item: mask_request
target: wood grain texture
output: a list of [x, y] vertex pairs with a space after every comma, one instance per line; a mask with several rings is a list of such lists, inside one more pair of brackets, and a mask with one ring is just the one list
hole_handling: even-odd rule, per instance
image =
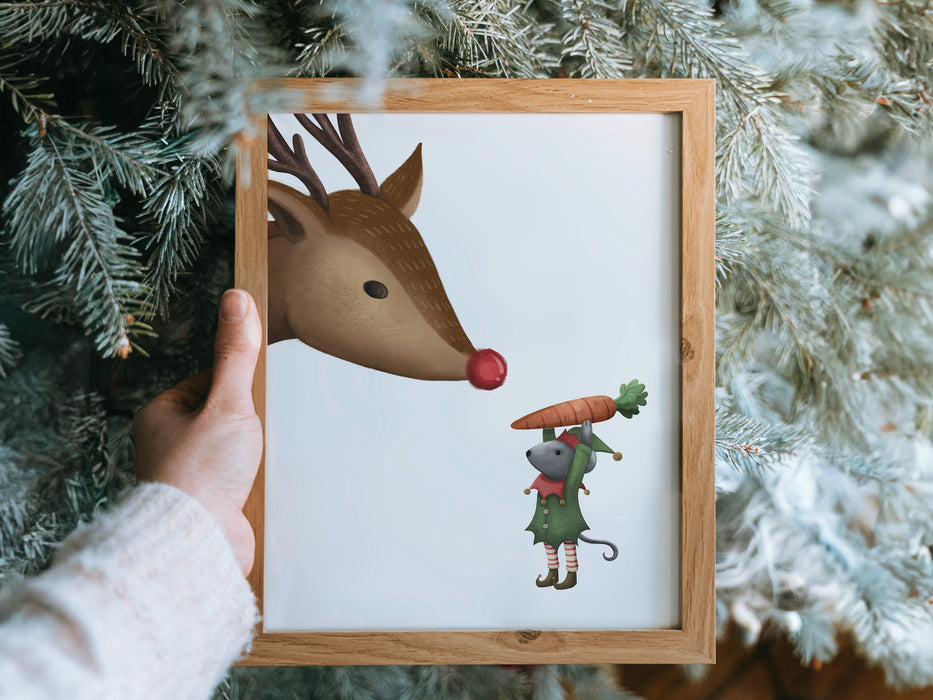
[[249, 656], [241, 665], [290, 665], [473, 664], [691, 663], [707, 663], [708, 658], [682, 630], [606, 631], [554, 631], [520, 630], [496, 631], [447, 630], [443, 631], [286, 632], [262, 633], [256, 640]]
[[[474, 630], [330, 632], [267, 632], [260, 629], [251, 652], [241, 665], [476, 664], [607, 663], [709, 663], [715, 660], [714, 560], [715, 524], [713, 473], [714, 387], [714, 149], [715, 139], [714, 80], [469, 80], [409, 79], [389, 81], [382, 106], [353, 104], [357, 80], [294, 80], [259, 81], [255, 88], [273, 92], [277, 111], [334, 112], [498, 113], [640, 112], [680, 114], [682, 131], [681, 369], [681, 629], [655, 630], [478, 631]], [[256, 123], [261, 136], [241, 145], [237, 160], [237, 285], [253, 293], [260, 305], [265, 327], [267, 270], [265, 114]], [[249, 579], [262, 607], [263, 567], [264, 463], [245, 509], [257, 535], [256, 563]], [[254, 398], [265, 429], [265, 347], [254, 384]]]
[[715, 98], [713, 81], [697, 81], [694, 97], [682, 110], [682, 244], [681, 317], [682, 351], [681, 374], [682, 408], [681, 428], [682, 490], [681, 528], [681, 592], [683, 629], [710, 661], [715, 663], [715, 504], [714, 500], [715, 280], [714, 252], [715, 244], [715, 195], [714, 188], [715, 146]]
[[[256, 301], [263, 329], [263, 340], [257, 363], [252, 392], [256, 411], [261, 420], [264, 437], [266, 433], [266, 366], [268, 325], [267, 320], [267, 174], [266, 114], [254, 119], [252, 134], [237, 142], [235, 218], [235, 286], [250, 292]], [[259, 469], [243, 511], [254, 529], [256, 544], [254, 565], [248, 578], [257, 599], [261, 615], [263, 606], [263, 584], [265, 489], [265, 443]]]
[[361, 104], [352, 100], [358, 92], [359, 81], [352, 79], [283, 79], [257, 82], [257, 87], [262, 90], [273, 90], [276, 94], [276, 104], [285, 104], [292, 111], [317, 112], [355, 111], [387, 112], [460, 113], [484, 112], [491, 113], [637, 112], [669, 113], [682, 111], [686, 105], [693, 103], [703, 83], [714, 85], [714, 80], [664, 79], [617, 80], [539, 79], [397, 79], [388, 81], [383, 103], [377, 106]]

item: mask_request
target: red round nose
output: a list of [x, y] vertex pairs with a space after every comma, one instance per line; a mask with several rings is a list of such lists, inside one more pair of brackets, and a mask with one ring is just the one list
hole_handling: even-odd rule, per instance
[[468, 360], [466, 367], [467, 376], [470, 383], [476, 388], [486, 390], [496, 389], [504, 383], [507, 373], [507, 364], [501, 354], [491, 349], [481, 349], [474, 352]]

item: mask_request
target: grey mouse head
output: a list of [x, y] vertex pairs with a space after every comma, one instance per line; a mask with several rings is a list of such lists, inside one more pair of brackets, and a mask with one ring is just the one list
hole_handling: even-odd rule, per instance
[[[526, 456], [531, 464], [548, 479], [559, 481], [564, 480], [568, 474], [578, 440], [564, 431], [560, 438], [552, 440], [545, 441], [534, 446], [526, 452]], [[585, 469], [587, 473], [593, 470], [596, 464], [596, 453], [593, 452]]]

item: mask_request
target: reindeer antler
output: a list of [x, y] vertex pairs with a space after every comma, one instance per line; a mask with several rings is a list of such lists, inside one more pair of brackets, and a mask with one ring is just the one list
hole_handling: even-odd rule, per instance
[[[325, 113], [313, 113], [316, 125], [304, 113], [294, 115], [307, 132], [312, 136], [345, 167], [365, 194], [376, 197], [380, 196], [380, 188], [372, 170], [363, 154], [349, 114], [342, 113], [337, 115], [338, 132]], [[325, 210], [329, 210], [329, 199], [323, 184], [310, 165], [301, 138], [296, 134], [293, 138], [293, 150], [289, 149], [285, 140], [270, 119], [269, 124], [269, 153], [276, 158], [268, 161], [270, 169], [294, 175], [303, 182], [313, 197]]]
[[270, 170], [294, 175], [307, 187], [313, 199], [327, 211], [329, 210], [329, 197], [323, 184], [310, 164], [301, 138], [297, 133], [293, 137], [293, 150], [289, 149], [286, 141], [270, 118], [268, 122], [268, 151], [276, 160], [268, 159], [268, 166]]
[[316, 113], [312, 115], [319, 125], [315, 125], [305, 114], [295, 114], [296, 118], [302, 126], [344, 166], [360, 187], [361, 192], [375, 197], [379, 197], [379, 185], [362, 151], [349, 114], [337, 114], [339, 135], [326, 114]]

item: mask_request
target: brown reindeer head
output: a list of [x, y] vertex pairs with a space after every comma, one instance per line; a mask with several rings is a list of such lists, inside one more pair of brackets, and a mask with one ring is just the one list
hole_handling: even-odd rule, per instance
[[295, 338], [314, 348], [357, 364], [406, 377], [436, 380], [470, 380], [476, 387], [493, 389], [505, 379], [505, 362], [495, 350], [476, 350], [462, 328], [421, 235], [410, 219], [419, 204], [422, 184], [421, 144], [403, 164], [379, 186], [361, 150], [348, 114], [337, 115], [339, 134], [326, 115], [295, 115], [302, 126], [346, 167], [361, 188], [328, 193], [309, 164], [301, 137], [295, 134], [291, 149], [270, 119], [269, 126], [269, 169], [296, 175], [309, 190], [310, 195], [278, 182], [269, 181], [268, 207], [274, 221], [269, 223], [269, 343]]

